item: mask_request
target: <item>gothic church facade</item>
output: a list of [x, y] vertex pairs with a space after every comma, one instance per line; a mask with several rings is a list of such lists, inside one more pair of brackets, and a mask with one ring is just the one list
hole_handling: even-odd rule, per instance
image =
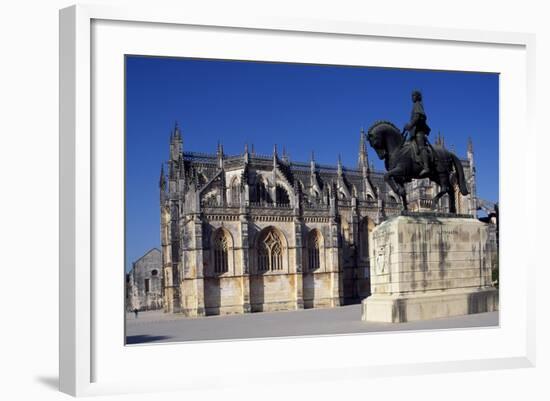
[[[361, 131], [357, 166], [353, 168], [344, 167], [338, 157], [338, 165], [323, 165], [315, 162], [313, 154], [309, 163], [291, 161], [285, 151], [280, 156], [275, 146], [271, 155], [261, 155], [245, 146], [241, 155], [227, 155], [219, 144], [215, 155], [184, 151], [181, 130], [176, 126], [170, 135], [170, 154], [167, 173], [161, 166], [160, 188], [161, 246], [163, 273], [163, 303], [165, 312], [196, 316], [338, 306], [358, 302], [370, 294], [369, 270], [371, 253], [369, 236], [373, 228], [386, 218], [401, 211], [400, 199], [383, 180], [383, 172], [375, 171], [368, 161], [365, 133]], [[476, 215], [475, 172], [472, 147], [470, 141], [466, 159], [461, 159], [471, 194], [465, 197], [457, 194], [457, 212], [464, 214]], [[427, 209], [437, 188], [427, 180], [416, 180], [406, 186], [412, 210]], [[437, 210], [446, 211], [448, 207], [445, 196]]]

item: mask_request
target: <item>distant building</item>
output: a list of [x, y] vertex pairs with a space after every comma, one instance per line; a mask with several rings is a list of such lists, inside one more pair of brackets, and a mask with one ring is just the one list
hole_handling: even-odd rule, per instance
[[163, 284], [162, 275], [161, 250], [153, 248], [132, 264], [132, 269], [126, 276], [126, 304], [128, 310], [147, 310], [162, 309], [163, 305], [163, 299], [162, 290]]
[[[272, 155], [261, 155], [246, 146], [240, 155], [227, 155], [220, 144], [215, 154], [184, 152], [181, 132], [176, 125], [171, 135], [168, 172], [161, 168], [160, 184], [160, 205], [162, 264], [164, 275], [164, 311], [194, 316], [335, 306], [359, 302], [370, 294], [370, 260], [372, 252], [369, 246], [372, 229], [387, 218], [401, 212], [401, 200], [384, 181], [384, 172], [374, 170], [368, 161], [365, 132], [361, 131], [357, 167], [344, 167], [338, 157], [337, 165], [317, 164], [312, 155], [310, 162], [291, 161], [284, 149], [280, 156], [275, 146]], [[466, 157], [461, 159], [470, 194], [462, 197], [456, 187], [456, 210], [461, 214], [476, 216], [477, 205], [473, 148], [470, 141]], [[430, 210], [432, 197], [437, 193], [437, 186], [426, 179], [412, 181], [406, 186], [411, 210]], [[448, 197], [444, 196], [435, 211], [449, 211]]]

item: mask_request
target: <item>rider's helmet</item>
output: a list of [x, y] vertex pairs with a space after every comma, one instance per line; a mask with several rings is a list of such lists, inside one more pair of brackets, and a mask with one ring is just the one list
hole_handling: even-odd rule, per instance
[[414, 98], [413, 99], [416, 97], [419, 101], [422, 101], [422, 95], [420, 91], [418, 90], [413, 90], [412, 94], [410, 95]]

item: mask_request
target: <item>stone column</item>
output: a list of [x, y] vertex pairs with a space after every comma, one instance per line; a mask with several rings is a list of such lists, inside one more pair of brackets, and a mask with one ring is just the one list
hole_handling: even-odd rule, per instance
[[196, 315], [201, 316], [205, 315], [204, 288], [204, 267], [203, 260], [202, 227], [202, 221], [196, 217], [193, 223], [194, 233], [194, 247], [196, 272], [197, 272], [195, 283], [196, 289]]
[[343, 304], [343, 275], [341, 271], [340, 237], [339, 234], [339, 225], [336, 221], [332, 221], [330, 225], [329, 248], [330, 271], [331, 283], [331, 307], [339, 306]]
[[353, 256], [354, 261], [353, 266], [354, 297], [360, 297], [360, 283], [359, 281], [361, 277], [360, 271], [359, 242], [359, 222], [357, 202], [357, 199], [354, 195], [351, 200], [351, 214], [349, 224], [349, 246]]
[[193, 221], [189, 223], [189, 230], [187, 234], [189, 237], [188, 242], [189, 246], [184, 248], [186, 264], [187, 268], [184, 273], [184, 277], [181, 283], [181, 292], [183, 296], [183, 313], [187, 316], [203, 316], [205, 313], [204, 290], [204, 278], [202, 240], [202, 222], [197, 216], [193, 216]]
[[302, 255], [302, 242], [302, 224], [299, 218], [295, 218], [294, 222], [295, 242], [295, 263], [296, 267], [295, 276], [296, 309], [304, 309], [303, 292], [303, 278]]
[[[249, 255], [248, 219], [246, 213], [242, 213], [240, 219], [240, 229], [241, 245], [240, 250], [242, 265], [241, 279], [242, 291], [242, 297], [243, 313], [247, 313], [251, 312], [250, 299], [250, 278]], [[241, 207], [241, 211], [245, 208]]]

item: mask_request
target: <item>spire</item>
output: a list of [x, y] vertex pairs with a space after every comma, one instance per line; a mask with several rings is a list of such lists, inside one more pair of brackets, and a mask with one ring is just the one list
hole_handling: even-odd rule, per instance
[[245, 143], [244, 150], [243, 158], [245, 163], [248, 163], [249, 159], [249, 156], [248, 145], [249, 144]]
[[469, 161], [471, 173], [473, 177], [475, 174], [474, 155], [472, 138], [468, 136], [467, 153], [467, 157]]
[[181, 138], [181, 134], [177, 120], [175, 121], [174, 130], [174, 137], [179, 139]]
[[367, 147], [366, 142], [366, 134], [363, 127], [362, 129], [361, 127], [360, 136], [359, 154], [358, 161], [359, 169], [361, 169], [367, 171], [369, 170], [368, 155]]
[[182, 137], [180, 129], [177, 122], [176, 120], [174, 128], [171, 132], [170, 139], [170, 160], [178, 160], [179, 155], [182, 151]]
[[358, 160], [358, 164], [360, 167], [363, 166], [365, 160], [364, 155], [364, 143], [363, 128], [361, 128], [360, 135], [359, 153]]
[[221, 168], [223, 168], [223, 162], [224, 156], [223, 145], [218, 140], [217, 151], [218, 167]]
[[315, 165], [314, 152], [312, 149], [311, 153], [310, 166], [310, 173], [313, 174], [315, 173]]
[[277, 163], [277, 146], [278, 145], [274, 144], [273, 151], [273, 167], [275, 167]]
[[341, 155], [339, 152], [338, 157], [338, 175], [341, 176], [343, 172], [342, 166]]

